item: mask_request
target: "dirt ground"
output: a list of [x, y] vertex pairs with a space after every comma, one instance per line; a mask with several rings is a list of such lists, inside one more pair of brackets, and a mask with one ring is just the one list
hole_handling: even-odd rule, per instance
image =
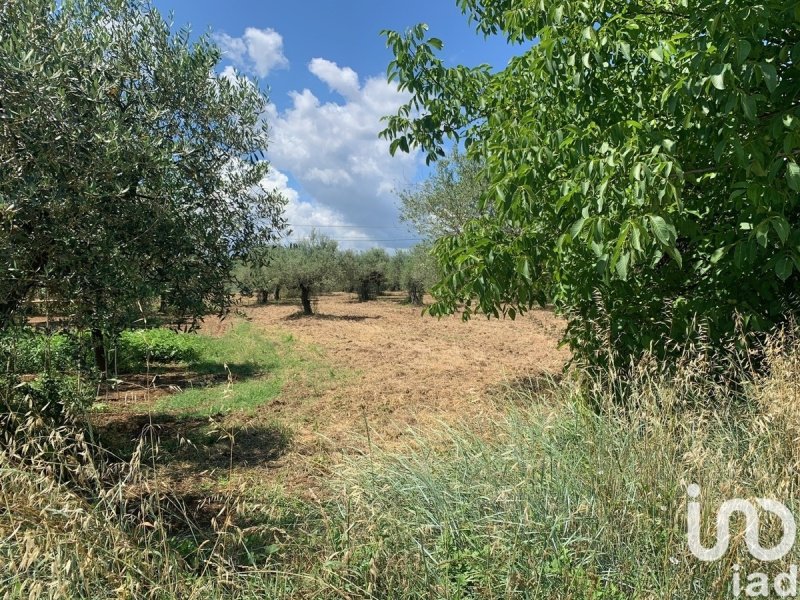
[[[351, 294], [331, 294], [318, 299], [315, 317], [298, 317], [296, 305], [282, 304], [243, 307], [245, 316], [262, 329], [288, 331], [302, 344], [310, 344], [322, 350], [323, 361], [347, 373], [312, 400], [288, 386], [281, 398], [262, 408], [265, 417], [288, 423], [294, 434], [292, 450], [279, 461], [290, 464], [298, 455], [317, 456], [320, 451], [333, 454], [366, 451], [365, 443], [393, 449], [407, 442], [412, 430], [423, 431], [446, 424], [475, 423], [498, 409], [488, 398], [490, 389], [528, 377], [559, 373], [569, 354], [556, 346], [564, 323], [548, 310], [536, 310], [515, 321], [480, 318], [465, 322], [458, 316], [438, 320], [403, 302], [403, 294], [391, 294], [371, 302], [358, 302]], [[208, 322], [207, 329], [211, 332], [226, 325]]]
[[[403, 303], [403, 294], [389, 294], [374, 301], [361, 303], [351, 294], [332, 294], [318, 298], [315, 317], [299, 316], [297, 304], [290, 302], [240, 306], [237, 316], [225, 320], [207, 319], [202, 332], [220, 335], [238, 319], [243, 317], [272, 337], [291, 334], [298, 352], [308, 352], [338, 375], [317, 386], [307, 378], [287, 381], [278, 397], [260, 407], [254, 414], [236, 419], [235, 449], [230, 454], [222, 443], [213, 456], [200, 452], [170, 461], [165, 475], [186, 494], [217, 488], [221, 478], [230, 484], [257, 486], [279, 486], [292, 493], [316, 495], [320, 479], [329, 475], [343, 456], [368, 452], [375, 448], [398, 449], [412, 442], [417, 434], [441, 428], [443, 424], [479, 424], [500, 410], [491, 393], [505, 385], [545, 374], [558, 374], [568, 357], [568, 351], [556, 347], [564, 324], [548, 310], [536, 310], [514, 321], [479, 318], [465, 322], [458, 316], [439, 320], [421, 314], [421, 309]], [[275, 423], [290, 430], [292, 442], [278, 453], [270, 446], [276, 438]], [[148, 420], [144, 415], [117, 415], [117, 423]], [[192, 427], [199, 431], [204, 422], [185, 423], [179, 436], [190, 436]], [[174, 432], [174, 424], [162, 423], [162, 434]]]

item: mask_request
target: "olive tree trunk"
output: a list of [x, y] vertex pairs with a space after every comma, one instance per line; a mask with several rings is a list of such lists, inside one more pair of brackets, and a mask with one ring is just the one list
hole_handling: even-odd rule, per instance
[[301, 296], [301, 301], [303, 309], [303, 313], [306, 315], [313, 315], [313, 312], [310, 297], [310, 287], [306, 286], [300, 286]]

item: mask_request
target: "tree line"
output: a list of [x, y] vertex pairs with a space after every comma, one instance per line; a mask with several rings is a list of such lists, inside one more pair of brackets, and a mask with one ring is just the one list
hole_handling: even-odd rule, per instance
[[319, 294], [334, 291], [354, 292], [360, 301], [370, 301], [386, 291], [406, 291], [408, 303], [419, 306], [423, 305], [423, 295], [439, 280], [439, 270], [427, 244], [420, 244], [408, 250], [400, 250], [392, 255], [380, 247], [360, 252], [339, 249], [335, 241], [316, 231], [306, 238], [286, 245], [254, 250], [251, 260], [238, 264], [235, 270], [236, 289], [245, 296], [255, 296], [258, 303], [279, 300], [286, 294], [298, 298], [304, 314], [309, 315], [314, 313], [312, 300]]

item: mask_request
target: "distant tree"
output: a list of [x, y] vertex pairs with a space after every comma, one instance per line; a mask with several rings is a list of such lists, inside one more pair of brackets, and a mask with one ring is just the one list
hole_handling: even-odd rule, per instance
[[213, 73], [221, 54], [206, 35], [191, 41], [188, 29], [175, 31], [148, 2], [136, 0], [24, 0], [0, 3], [0, 326], [24, 315], [26, 300], [38, 290], [57, 303], [57, 310], [72, 323], [92, 330], [99, 367], [105, 371], [103, 338], [162, 306], [176, 317], [192, 321], [209, 312], [224, 312], [231, 302], [233, 264], [255, 245], [270, 245], [284, 226], [282, 198], [261, 186], [269, 165], [262, 159], [269, 139], [263, 117], [268, 101], [249, 80], [216, 77]]
[[410, 258], [410, 254], [408, 250], [401, 249], [396, 251], [390, 258], [387, 274], [387, 288], [391, 291], [399, 291], [404, 289], [403, 280], [403, 273], [406, 265]]
[[431, 161], [444, 154], [447, 138], [463, 141], [469, 155], [482, 163], [490, 186], [484, 197], [489, 212], [439, 240], [434, 251], [445, 269], [433, 313], [446, 315], [462, 308], [462, 314], [515, 315], [551, 298], [567, 320], [566, 337], [576, 358], [587, 363], [627, 365], [648, 351], [667, 361], [694, 339], [719, 350], [744, 345], [800, 311], [800, 3], [781, 0], [754, 2], [688, 2], [684, 0], [564, 0], [560, 2], [525, 2], [513, 0], [456, 0], [481, 34], [501, 36], [516, 44], [519, 53], [504, 68], [449, 66], [437, 55], [443, 42], [428, 36], [423, 24], [403, 33], [385, 32], [394, 57], [388, 74], [410, 98], [386, 123], [391, 152], [420, 147]]
[[401, 202], [400, 213], [401, 220], [408, 223], [421, 237], [430, 242], [447, 235], [456, 235], [461, 233], [468, 222], [476, 218], [481, 214], [480, 203], [481, 197], [489, 185], [480, 162], [456, 150], [452, 154], [437, 161], [434, 173], [420, 184], [397, 193]]
[[386, 289], [390, 267], [390, 258], [387, 252], [381, 248], [373, 248], [363, 252], [346, 251], [340, 255], [340, 261], [345, 288], [358, 294], [359, 300], [364, 301], [373, 300]]
[[270, 292], [275, 300], [280, 300], [279, 293], [281, 285], [279, 266], [281, 262], [281, 255], [286, 249], [280, 247], [257, 248], [250, 252], [247, 261], [242, 261], [237, 264], [234, 272], [237, 289], [245, 296], [255, 295], [257, 303], [264, 304], [268, 302]]
[[423, 303], [424, 294], [439, 281], [441, 274], [435, 258], [431, 253], [430, 245], [419, 244], [412, 248], [403, 266], [402, 277], [403, 286], [407, 293], [409, 302], [420, 307]]
[[325, 236], [313, 231], [308, 238], [292, 244], [280, 251], [277, 255], [274, 263], [274, 267], [279, 285], [298, 293], [300, 297], [303, 313], [307, 315], [313, 315], [313, 309], [311, 301], [313, 296], [330, 289], [339, 279], [338, 271], [339, 267], [339, 261], [336, 242]]

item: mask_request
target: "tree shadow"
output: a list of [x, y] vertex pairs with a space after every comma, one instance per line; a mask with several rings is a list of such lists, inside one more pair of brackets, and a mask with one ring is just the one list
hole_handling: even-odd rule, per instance
[[358, 322], [368, 320], [382, 319], [381, 315], [336, 315], [316, 313], [312, 315], [307, 315], [300, 311], [299, 311], [282, 318], [286, 321], [293, 321], [305, 319], [328, 321], [349, 321]]
[[192, 364], [186, 367], [153, 366], [149, 372], [127, 372], [119, 373], [101, 383], [98, 389], [98, 397], [108, 400], [145, 393], [156, 390], [168, 393], [175, 393], [197, 387], [206, 387], [225, 383], [230, 378], [235, 381], [256, 377], [264, 374], [268, 369], [255, 363], [222, 363], [205, 361]]
[[175, 416], [171, 414], [127, 414], [95, 426], [92, 433], [110, 461], [107, 470], [113, 481], [114, 473], [125, 474], [130, 463], [167, 469], [164, 473], [155, 476], [168, 484], [155, 493], [146, 485], [132, 485], [124, 502], [124, 511], [137, 522], [153, 522], [156, 516], [162, 522], [171, 536], [213, 537], [214, 523], [224, 520], [221, 516], [229, 507], [229, 503], [221, 489], [230, 469], [267, 468], [285, 454], [291, 446], [292, 436], [288, 429], [276, 423], [254, 426], [223, 427], [209, 418]]
[[144, 449], [147, 457], [161, 464], [180, 463], [188, 478], [197, 472], [212, 469], [224, 469], [232, 466], [262, 466], [279, 458], [287, 451], [291, 443], [291, 431], [276, 423], [253, 427], [245, 426], [222, 427], [212, 419], [201, 417], [188, 417], [165, 413], [153, 414], [129, 414], [110, 419], [94, 426], [94, 433], [99, 444], [120, 461], [129, 461], [139, 449]]

